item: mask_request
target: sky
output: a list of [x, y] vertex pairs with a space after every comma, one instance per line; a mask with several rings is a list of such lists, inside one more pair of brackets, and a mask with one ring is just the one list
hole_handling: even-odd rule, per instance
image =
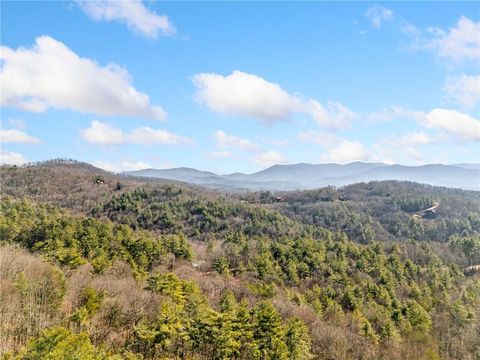
[[472, 2], [201, 2], [83, 1], [1, 1], [0, 78], [1, 94], [0, 137], [0, 162], [6, 164], [19, 164], [56, 158], [77, 159], [114, 172], [150, 168], [191, 167], [218, 173], [255, 172], [275, 164], [320, 163], [378, 162], [417, 165], [432, 163], [480, 163], [480, 4]]

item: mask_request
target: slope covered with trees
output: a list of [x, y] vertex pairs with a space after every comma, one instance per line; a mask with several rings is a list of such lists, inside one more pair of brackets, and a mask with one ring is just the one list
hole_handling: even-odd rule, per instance
[[[464, 275], [464, 268], [480, 260], [478, 193], [391, 182], [354, 185], [340, 189], [326, 188], [308, 192], [223, 194], [183, 185], [120, 177], [82, 164], [58, 162], [23, 168], [2, 168], [2, 190], [0, 210], [0, 311], [1, 321], [0, 350], [8, 358], [30, 358], [136, 359], [476, 359], [480, 353], [480, 279], [475, 273]], [[441, 204], [433, 217], [414, 216], [435, 201]], [[398, 233], [392, 230], [392, 223], [409, 229]], [[410, 231], [419, 226], [416, 237]]]

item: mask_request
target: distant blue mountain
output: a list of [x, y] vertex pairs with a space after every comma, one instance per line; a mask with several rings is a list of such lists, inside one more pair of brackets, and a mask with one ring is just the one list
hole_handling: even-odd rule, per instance
[[332, 163], [326, 164], [308, 164], [304, 163], [288, 165], [275, 165], [264, 170], [251, 174], [236, 173], [225, 175], [218, 175], [214, 173], [190, 168], [152, 169], [125, 172], [124, 175], [159, 178], [184, 182], [228, 190], [282, 190], [309, 189], [331, 185], [340, 186], [361, 182], [389, 180], [402, 180], [441, 186], [473, 190], [480, 190], [480, 164], [465, 164], [445, 165], [437, 164], [418, 166], [388, 165], [381, 163], [372, 163], [355, 162], [345, 165]]

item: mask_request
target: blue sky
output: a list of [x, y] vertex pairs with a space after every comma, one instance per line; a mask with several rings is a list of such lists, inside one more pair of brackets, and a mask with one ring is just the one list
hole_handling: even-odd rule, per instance
[[406, 164], [480, 162], [480, 6], [473, 2], [336, 2], [106, 2], [29, 2], [1, 2], [1, 159], [3, 163], [20, 163], [60, 157], [82, 160], [113, 171], [184, 166], [224, 173], [237, 171], [254, 172], [276, 163], [376, 161]]

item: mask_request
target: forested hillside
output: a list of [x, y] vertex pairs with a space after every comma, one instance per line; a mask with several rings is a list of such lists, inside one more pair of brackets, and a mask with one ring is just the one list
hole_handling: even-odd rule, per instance
[[[240, 196], [250, 202], [264, 205], [302, 223], [324, 227], [334, 230], [346, 232], [352, 240], [365, 243], [377, 240], [405, 240], [447, 242], [452, 234], [472, 233], [480, 232], [480, 192], [444, 188], [407, 182], [390, 181], [355, 184], [339, 188], [328, 187], [316, 190], [278, 193], [274, 194], [270, 192], [256, 193]], [[438, 205], [434, 212], [430, 214], [420, 213], [431, 206]]]
[[113, 175], [85, 164], [68, 161], [53, 161], [29, 167], [1, 167], [0, 244], [0, 353], [7, 358], [32, 359], [160, 359], [478, 359], [480, 355], [480, 275], [464, 269], [480, 262], [480, 193], [426, 186], [407, 182], [380, 182], [298, 192], [221, 193], [187, 185]]

